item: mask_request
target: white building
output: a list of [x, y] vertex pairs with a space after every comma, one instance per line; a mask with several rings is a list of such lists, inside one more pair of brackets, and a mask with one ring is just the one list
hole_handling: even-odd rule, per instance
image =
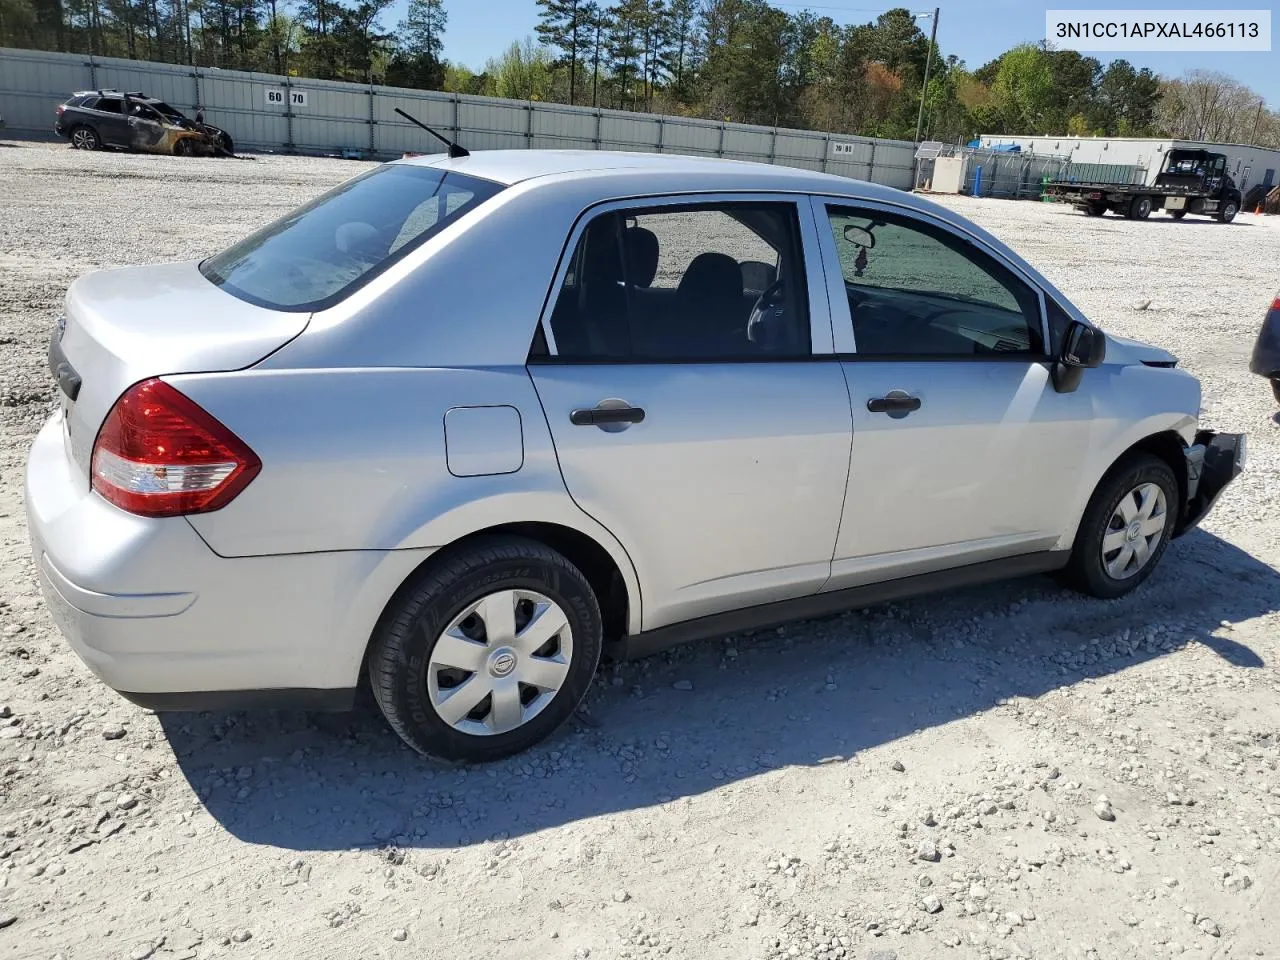
[[1058, 136], [1015, 137], [996, 135], [984, 135], [980, 138], [983, 147], [994, 147], [1016, 143], [1024, 153], [1068, 157], [1073, 163], [1134, 165], [1146, 168], [1145, 183], [1151, 184], [1159, 173], [1169, 149], [1205, 150], [1226, 155], [1228, 159], [1227, 171], [1243, 194], [1259, 182], [1268, 188], [1280, 183], [1280, 151], [1239, 144], [1226, 144], [1155, 138], [1087, 137]]

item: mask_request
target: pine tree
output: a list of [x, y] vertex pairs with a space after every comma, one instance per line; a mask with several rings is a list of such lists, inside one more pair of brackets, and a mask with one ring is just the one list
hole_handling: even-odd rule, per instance
[[410, 0], [406, 18], [397, 27], [397, 49], [387, 68], [386, 82], [395, 85], [440, 89], [444, 85], [445, 67], [442, 58], [443, 38], [448, 16], [441, 0]]
[[569, 68], [569, 103], [574, 104], [577, 85], [577, 67], [588, 30], [588, 4], [581, 0], [536, 0], [540, 9], [536, 32], [543, 43], [561, 52], [562, 63], [567, 61]]

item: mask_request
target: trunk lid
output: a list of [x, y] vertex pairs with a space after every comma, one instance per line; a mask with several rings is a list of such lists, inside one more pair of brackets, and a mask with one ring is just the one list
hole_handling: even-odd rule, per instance
[[61, 321], [50, 348], [50, 363], [59, 382], [67, 451], [87, 482], [92, 451], [98, 430], [112, 406], [128, 386], [150, 377], [182, 373], [217, 372], [250, 367], [303, 331], [309, 319], [309, 313], [275, 311], [256, 306], [228, 294], [201, 276], [196, 261], [151, 266], [118, 268], [93, 272], [76, 280], [68, 291], [65, 304], [65, 327]]

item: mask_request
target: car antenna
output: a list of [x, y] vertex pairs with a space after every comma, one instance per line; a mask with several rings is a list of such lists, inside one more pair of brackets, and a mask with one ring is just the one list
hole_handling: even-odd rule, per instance
[[429, 133], [447, 145], [448, 149], [448, 156], [452, 159], [470, 156], [469, 151], [450, 140], [428, 125], [418, 120], [401, 109], [397, 107], [395, 112]]

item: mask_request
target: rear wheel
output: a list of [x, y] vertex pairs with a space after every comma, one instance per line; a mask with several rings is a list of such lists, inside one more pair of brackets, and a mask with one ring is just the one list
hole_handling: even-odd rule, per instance
[[597, 600], [584, 575], [559, 553], [535, 541], [513, 537], [478, 540], [429, 563], [400, 593], [381, 619], [370, 646], [368, 670], [374, 695], [389, 724], [402, 739], [420, 753], [452, 761], [478, 762], [494, 760], [522, 751], [547, 737], [573, 713], [587, 691], [600, 659], [602, 640], [601, 616]]
[[1102, 216], [1107, 211], [1107, 205], [1105, 201], [1091, 201], [1085, 205], [1084, 209], [1085, 215], [1093, 217]]
[[194, 152], [191, 138], [183, 137], [174, 143], [173, 151], [176, 156], [183, 157], [187, 157], [192, 156]]
[[1149, 196], [1141, 195], [1134, 198], [1131, 202], [1129, 208], [1128, 215], [1130, 219], [1141, 220], [1146, 219], [1151, 213], [1153, 204]]
[[1218, 213], [1218, 218], [1221, 223], [1230, 223], [1235, 217], [1238, 212], [1238, 205], [1233, 201], [1229, 201], [1221, 207]]
[[1186, 210], [1175, 210], [1173, 211], [1169, 211], [1169, 215], [1175, 220], [1179, 220], [1183, 219], [1186, 215]]
[[1273, 390], [1273, 394], [1277, 403], [1280, 403], [1280, 378], [1271, 378], [1271, 385]]
[[70, 142], [74, 148], [84, 150], [98, 150], [101, 146], [101, 141], [95, 129], [85, 125], [76, 125], [70, 132]]
[[1149, 454], [1136, 454], [1119, 463], [1101, 481], [1083, 515], [1066, 573], [1068, 579], [1079, 591], [1101, 598], [1116, 598], [1129, 593], [1146, 580], [1159, 561], [1173, 532], [1178, 513], [1178, 484], [1169, 466], [1163, 461]]

